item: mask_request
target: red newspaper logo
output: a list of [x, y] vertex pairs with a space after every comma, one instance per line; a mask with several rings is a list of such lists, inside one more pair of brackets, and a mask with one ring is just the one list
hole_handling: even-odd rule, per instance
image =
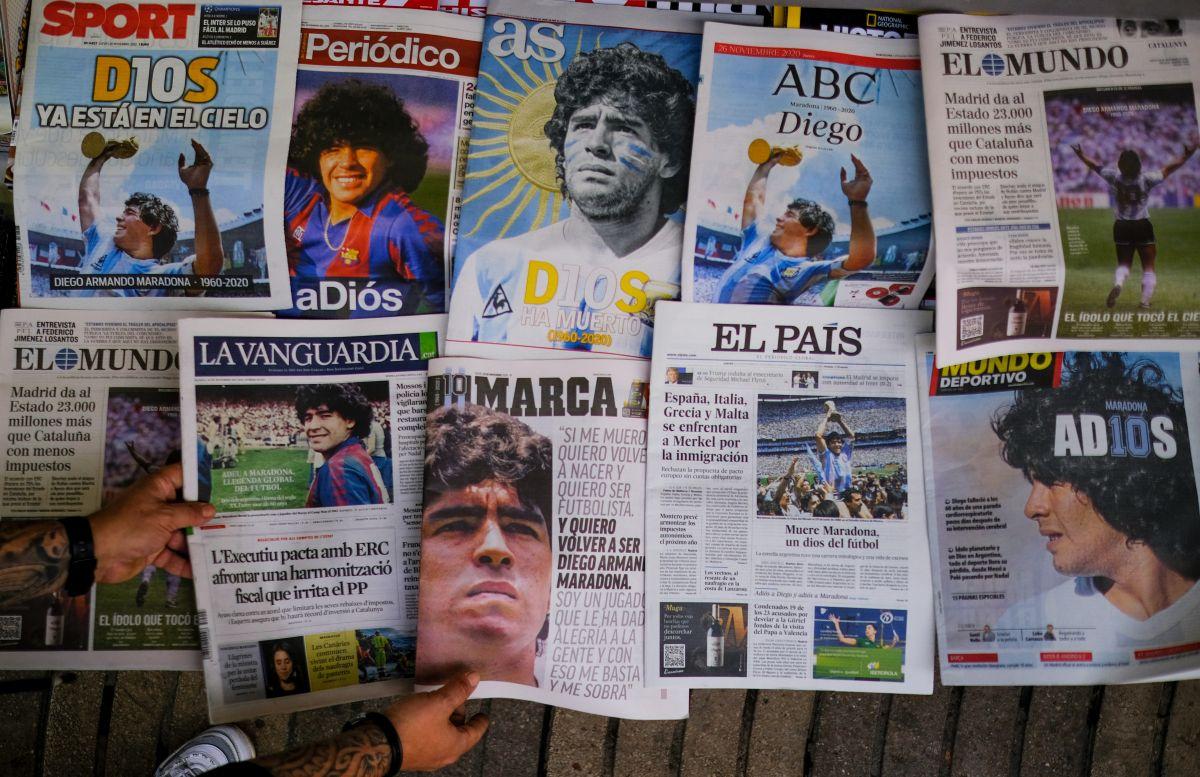
[[108, 6], [99, 3], [87, 2], [74, 3], [67, 0], [54, 0], [45, 6], [41, 33], [52, 36], [70, 35], [83, 38], [90, 30], [100, 29], [109, 38], [168, 39], [182, 39], [187, 37], [188, 20], [196, 13], [196, 6], [191, 4], [119, 3]]
[[1044, 652], [1040, 653], [1040, 660], [1044, 662], [1092, 662], [1092, 652], [1078, 652], [1056, 651], [1054, 652]]
[[984, 663], [998, 663], [998, 653], [951, 653], [947, 656], [949, 664]]
[[1200, 651], [1200, 642], [1192, 642], [1183, 644], [1159, 648], [1134, 651], [1134, 656], [1136, 660], [1149, 660], [1179, 655], [1193, 652]]

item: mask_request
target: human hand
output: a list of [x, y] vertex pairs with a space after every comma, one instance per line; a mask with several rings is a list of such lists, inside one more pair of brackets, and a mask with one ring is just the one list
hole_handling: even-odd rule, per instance
[[1081, 144], [1077, 143], [1070, 145], [1070, 147], [1075, 154], [1082, 159], [1083, 155]]
[[181, 153], [178, 158], [178, 170], [181, 181], [190, 189], [198, 189], [206, 187], [213, 165], [212, 159], [205, 148], [195, 139], [190, 141], [194, 152], [193, 164], [185, 166], [186, 159], [185, 154]]
[[433, 771], [454, 763], [480, 740], [486, 731], [489, 723], [487, 715], [480, 713], [467, 718], [465, 703], [478, 684], [479, 676], [475, 671], [454, 677], [438, 690], [413, 694], [390, 705], [384, 712], [394, 726], [400, 738], [403, 751], [402, 768], [406, 771]]
[[866, 200], [873, 183], [869, 171], [859, 158], [852, 154], [851, 158], [855, 174], [853, 179], [847, 180], [847, 174], [845, 168], [840, 169], [841, 188], [848, 200]]
[[830, 613], [828, 617], [831, 622], [836, 626], [840, 626], [840, 620], [836, 614]]
[[169, 573], [191, 578], [191, 566], [187, 554], [183, 528], [204, 524], [216, 514], [215, 508], [206, 503], [176, 502], [178, 489], [182, 487], [183, 475], [181, 464], [173, 464], [143, 478], [106, 506], [89, 517], [93, 535], [97, 566], [94, 579], [100, 583], [119, 583], [136, 575], [149, 563]]

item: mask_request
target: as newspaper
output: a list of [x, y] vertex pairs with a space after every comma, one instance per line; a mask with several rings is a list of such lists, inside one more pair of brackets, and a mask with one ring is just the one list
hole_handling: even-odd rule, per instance
[[1200, 394], [1196, 351], [1040, 351], [943, 366], [933, 360], [933, 338], [920, 338], [917, 349], [923, 377], [922, 414], [942, 681], [948, 685], [1097, 684], [1200, 677], [1200, 514], [1196, 478], [1196, 399]]
[[[180, 442], [177, 313], [31, 311], [11, 309], [0, 312], [0, 394], [0, 434], [5, 449], [0, 476], [0, 516], [4, 521], [84, 516], [93, 513], [139, 479], [180, 459]], [[0, 611], [0, 660], [8, 668], [67, 669], [154, 669], [193, 670], [199, 667], [198, 639], [192, 582], [151, 566], [124, 583], [96, 585], [86, 596], [68, 597], [61, 590]]]
[[802, 316], [789, 308], [663, 303], [658, 310], [658, 335], [651, 367], [647, 502], [647, 565], [646, 664], [649, 685], [671, 687], [797, 688], [880, 693], [932, 693], [933, 622], [920, 445], [915, 363], [908, 351], [916, 333], [930, 330], [931, 315], [920, 311], [806, 310]]
[[282, 315], [335, 318], [352, 318], [445, 312], [446, 268], [452, 247], [470, 127], [483, 24], [480, 19], [396, 8], [305, 6], [288, 167], [283, 189], [283, 217], [292, 287], [292, 308]]
[[438, 354], [445, 316], [415, 316], [373, 321], [321, 322], [257, 322], [252, 335], [239, 322], [226, 319], [185, 319], [180, 326], [181, 406], [186, 498], [212, 502], [218, 517], [189, 537], [210, 716], [214, 723], [381, 696], [411, 690], [415, 639], [426, 371], [428, 360]]
[[644, 502], [646, 469], [647, 365], [626, 360], [576, 360], [570, 370], [548, 362], [508, 362], [447, 358], [430, 363], [415, 681], [438, 685], [456, 672], [471, 668], [482, 675], [477, 697], [519, 698], [602, 715], [641, 719], [673, 719], [687, 716], [687, 691], [647, 688], [643, 665], [644, 565], [647, 556]]
[[1174, 20], [930, 15], [919, 20], [939, 263], [937, 323], [939, 357], [944, 365], [1039, 349], [1055, 351], [1076, 348], [1186, 348], [1185, 341], [1200, 337], [1200, 307], [1196, 306], [1197, 244], [1195, 229], [1200, 196], [1196, 91], [1199, 38], [1195, 27]]
[[916, 40], [804, 30], [767, 30], [708, 23], [705, 30], [683, 255], [682, 296], [686, 301], [854, 307], [882, 310], [918, 307], [933, 278], [932, 221], [918, 45]]
[[448, 354], [500, 358], [545, 358], [564, 352], [649, 358], [656, 300], [678, 298], [683, 206], [686, 198], [702, 25], [711, 15], [636, 8], [599, 7], [556, 0], [495, 0], [489, 9], [463, 197], [462, 224], [455, 252], [447, 337]]
[[15, 173], [18, 271], [22, 305], [37, 307], [118, 308], [124, 310], [178, 307], [183, 300], [192, 309], [267, 309], [287, 306], [289, 298], [282, 223], [281, 194], [300, 25], [300, 1], [286, 0], [267, 5], [238, 2], [224, 4], [37, 0], [32, 7]]

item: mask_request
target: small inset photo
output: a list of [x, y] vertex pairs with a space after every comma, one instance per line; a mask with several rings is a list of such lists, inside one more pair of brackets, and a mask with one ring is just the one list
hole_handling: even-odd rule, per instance
[[819, 388], [819, 372], [814, 370], [794, 370], [791, 374], [791, 387], [794, 389], [815, 389]]
[[416, 638], [391, 628], [356, 629], [358, 682], [362, 684], [391, 679], [405, 679], [414, 677], [414, 670], [416, 647]]
[[660, 675], [692, 677], [745, 677], [747, 668], [747, 603], [698, 603], [694, 602], [672, 603], [663, 602], [660, 606], [660, 625], [662, 652], [660, 659]]
[[841, 607], [815, 607], [813, 619], [813, 679], [848, 680], [903, 681], [907, 614], [906, 610], [889, 610]]
[[669, 384], [688, 385], [692, 385], [694, 376], [690, 371], [682, 367], [670, 366], [666, 368], [665, 383]]
[[263, 664], [264, 691], [267, 697], [272, 698], [306, 693], [310, 690], [303, 636], [298, 636], [258, 642]]

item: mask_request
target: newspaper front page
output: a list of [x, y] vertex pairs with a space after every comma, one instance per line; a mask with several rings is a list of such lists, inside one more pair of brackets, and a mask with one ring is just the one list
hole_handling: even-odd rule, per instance
[[439, 684], [458, 671], [471, 668], [482, 675], [477, 697], [519, 698], [597, 714], [636, 719], [671, 719], [687, 717], [687, 691], [646, 688], [643, 667], [647, 365], [627, 360], [574, 360], [572, 370], [545, 361], [505, 363], [448, 357], [430, 363], [416, 679], [419, 684]]
[[921, 462], [915, 360], [906, 354], [916, 333], [930, 330], [931, 316], [925, 312], [809, 309], [802, 312], [776, 307], [667, 303], [659, 307], [659, 329], [651, 368], [647, 506], [647, 566], [646, 663], [650, 686], [788, 688], [890, 693], [931, 693], [933, 680], [932, 603]]
[[281, 194], [300, 25], [300, 0], [285, 0], [267, 5], [238, 2], [214, 5], [196, 3], [36, 0], [33, 6], [15, 170], [18, 272], [22, 305], [37, 307], [116, 308], [271, 309], [289, 305]]
[[[142, 477], [180, 459], [180, 437], [176, 313], [63, 312], [8, 309], [0, 313], [0, 393], [0, 432], [5, 450], [0, 478], [0, 519], [53, 519], [91, 514]], [[86, 596], [46, 595], [0, 611], [0, 660], [6, 668], [49, 669], [199, 669], [199, 657], [192, 582], [151, 566], [125, 583], [98, 585]]]
[[684, 235], [682, 298], [686, 301], [907, 309], [917, 308], [933, 277], [932, 221], [918, 45], [915, 40], [803, 30], [770, 30], [711, 24], [705, 26], [690, 191]]
[[473, 104], [483, 24], [479, 19], [395, 8], [305, 6], [288, 169], [284, 185], [284, 220], [293, 294], [292, 308], [281, 315], [329, 318], [354, 318], [445, 312], [446, 269], [460, 197]]
[[933, 362], [933, 338], [920, 338], [917, 348], [924, 386], [921, 402], [942, 682], [948, 685], [1102, 684], [1200, 677], [1200, 505], [1197, 501], [1195, 431], [1200, 418], [1197, 352], [1099, 351], [1033, 352], [945, 366]]
[[187, 319], [180, 324], [180, 364], [186, 498], [210, 501], [218, 510], [215, 520], [189, 536], [210, 717], [215, 723], [408, 691], [413, 674], [420, 534], [421, 462], [427, 360], [437, 355], [445, 316], [416, 316], [382, 320], [333, 322], [259, 322], [251, 336], [235, 320]]
[[1200, 43], [1195, 24], [1156, 20], [1018, 16], [986, 18], [932, 14], [919, 19], [930, 161], [940, 258], [937, 324], [939, 357], [944, 365], [1037, 349], [1110, 348], [1185, 348], [1184, 341], [1200, 337], [1200, 307], [1197, 303], [1200, 168], [1196, 89]]

